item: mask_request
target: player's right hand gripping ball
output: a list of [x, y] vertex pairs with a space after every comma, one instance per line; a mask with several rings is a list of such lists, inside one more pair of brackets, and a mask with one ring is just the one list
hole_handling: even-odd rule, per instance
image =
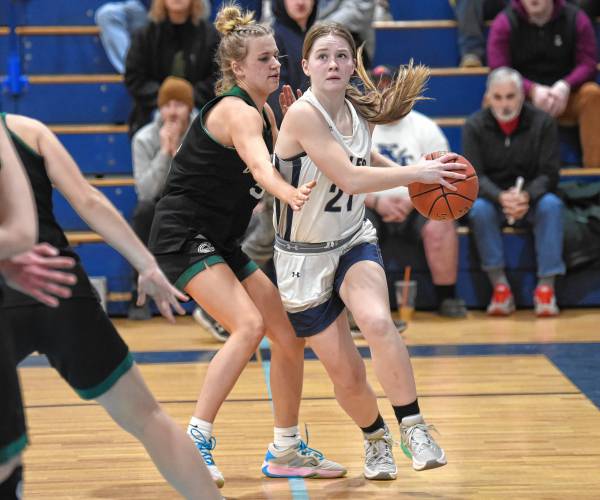
[[[457, 191], [451, 191], [438, 184], [426, 184], [417, 182], [409, 184], [408, 189], [413, 204], [417, 211], [427, 218], [435, 220], [451, 220], [460, 218], [468, 212], [477, 197], [479, 187], [478, 178], [474, 168], [464, 156], [459, 155], [455, 162], [467, 165], [466, 169], [462, 171], [467, 177], [463, 180], [451, 180], [450, 183], [457, 187]], [[425, 156], [427, 160], [437, 159], [448, 152], [434, 152]]]

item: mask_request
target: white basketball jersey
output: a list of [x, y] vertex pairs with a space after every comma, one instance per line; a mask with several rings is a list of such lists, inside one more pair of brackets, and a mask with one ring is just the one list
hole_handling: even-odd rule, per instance
[[[364, 217], [364, 204], [365, 194], [349, 195], [340, 190], [317, 166], [306, 154], [302, 153], [291, 159], [281, 159], [274, 155], [275, 166], [286, 181], [296, 187], [314, 180], [318, 181], [311, 193], [309, 200], [300, 211], [295, 212], [286, 204], [276, 199], [274, 209], [274, 223], [278, 235], [285, 240], [312, 243], [340, 240], [355, 233], [361, 227]], [[333, 121], [309, 88], [300, 99], [306, 101], [316, 108], [324, 117], [334, 138], [345, 150], [352, 164], [360, 168], [370, 164], [371, 140], [367, 121], [360, 116], [349, 101], [345, 101], [351, 113], [352, 119], [352, 136], [344, 136], [338, 130]]]

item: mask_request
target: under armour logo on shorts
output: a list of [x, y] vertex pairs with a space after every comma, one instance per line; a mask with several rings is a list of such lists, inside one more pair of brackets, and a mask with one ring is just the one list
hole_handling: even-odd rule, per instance
[[208, 242], [204, 242], [200, 244], [199, 243], [197, 250], [198, 254], [204, 254], [214, 252], [215, 250], [214, 246], [210, 243]]
[[292, 271], [292, 277], [294, 277], [299, 278], [300, 276], [300, 272], [296, 272]]

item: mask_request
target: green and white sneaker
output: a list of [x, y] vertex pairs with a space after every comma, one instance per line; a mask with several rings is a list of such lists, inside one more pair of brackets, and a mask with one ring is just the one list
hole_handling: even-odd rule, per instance
[[435, 441], [428, 431], [436, 429], [431, 425], [426, 424], [420, 414], [411, 416], [404, 417], [400, 426], [401, 436], [401, 447], [404, 453], [407, 457], [412, 459], [413, 468], [416, 470], [425, 470], [440, 467], [447, 463], [445, 454], [443, 450]]
[[397, 478], [397, 470], [392, 451], [393, 444], [393, 440], [386, 425], [386, 427], [378, 430], [370, 434], [364, 434], [364, 441], [365, 455], [364, 474], [365, 478], [371, 480], [392, 480]]

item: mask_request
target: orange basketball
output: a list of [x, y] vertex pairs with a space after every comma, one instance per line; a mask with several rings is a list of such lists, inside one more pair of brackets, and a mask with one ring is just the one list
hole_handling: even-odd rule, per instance
[[[463, 171], [468, 177], [463, 180], [450, 180], [451, 184], [457, 187], [457, 191], [451, 191], [439, 184], [425, 184], [417, 182], [409, 184], [408, 189], [413, 204], [417, 211], [426, 217], [435, 220], [447, 220], [458, 219], [468, 212], [477, 197], [479, 187], [477, 174], [469, 161], [460, 154], [455, 162], [466, 164], [467, 168]], [[443, 156], [447, 152], [435, 152], [427, 155], [426, 159], [431, 160]]]

